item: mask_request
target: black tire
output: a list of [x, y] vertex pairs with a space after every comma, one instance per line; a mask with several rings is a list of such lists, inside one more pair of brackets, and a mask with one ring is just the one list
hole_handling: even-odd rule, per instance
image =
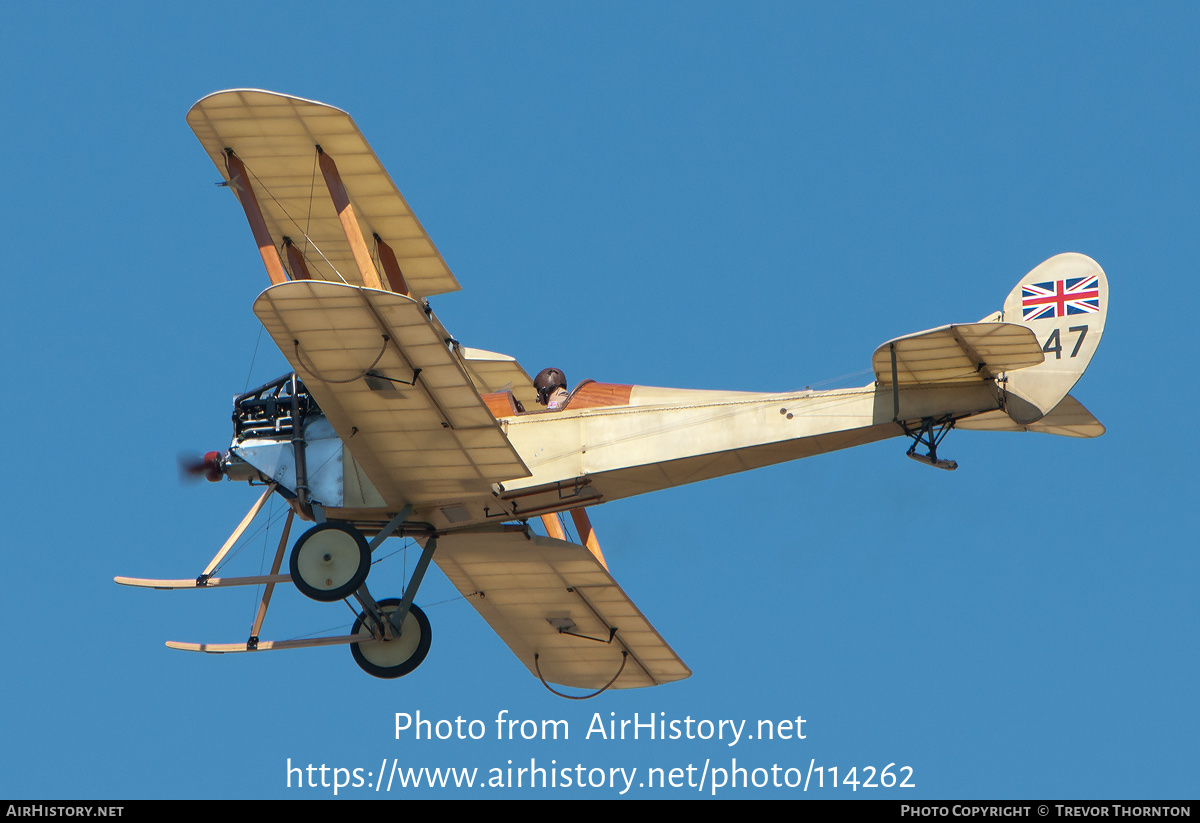
[[[373, 640], [351, 644], [351, 649], [355, 662], [367, 673], [379, 678], [391, 679], [401, 677], [413, 671], [424, 661], [431, 644], [431, 626], [425, 614], [415, 604], [410, 606], [400, 637], [389, 641]], [[392, 598], [378, 601], [379, 609], [385, 614], [391, 614], [397, 611], [402, 603], [400, 599]], [[364, 614], [359, 614], [350, 633], [371, 636]]]
[[350, 596], [365, 582], [371, 567], [371, 553], [364, 536], [350, 524], [338, 522], [326, 522], [310, 529], [301, 536], [292, 549], [289, 564], [292, 581], [300, 592], [312, 599], [322, 602], [333, 602]]

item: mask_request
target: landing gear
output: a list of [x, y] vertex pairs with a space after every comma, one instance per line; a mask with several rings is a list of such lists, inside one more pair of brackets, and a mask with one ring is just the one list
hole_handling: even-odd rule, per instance
[[350, 596], [362, 586], [370, 572], [371, 554], [364, 536], [350, 524], [337, 522], [326, 522], [314, 527], [301, 536], [293, 548], [290, 559], [291, 578], [298, 590], [310, 598], [322, 602], [333, 602]]
[[[366, 610], [356, 619], [351, 633], [377, 638], [352, 644], [351, 649], [355, 662], [367, 673], [380, 678], [397, 678], [405, 675], [417, 668], [427, 655], [431, 644], [431, 628], [428, 619], [417, 606], [411, 605], [397, 637], [394, 627], [380, 627]], [[400, 599], [391, 598], [377, 602], [380, 613], [388, 619], [399, 610], [402, 603]], [[377, 639], [388, 634], [393, 635], [390, 639]]]
[[[290, 558], [291, 580], [302, 593], [315, 600], [329, 602], [353, 596], [363, 606], [348, 637], [337, 638], [337, 642], [350, 642], [353, 659], [367, 673], [380, 678], [398, 678], [416, 669], [425, 658], [430, 648], [431, 630], [429, 620], [419, 608], [411, 604], [432, 558], [437, 542], [434, 535], [427, 536], [421, 556], [408, 582], [403, 599], [373, 600], [365, 583], [370, 568], [372, 550], [399, 527], [411, 512], [411, 507], [404, 507], [369, 543], [358, 529], [345, 522], [328, 521], [309, 529], [295, 544]], [[402, 608], [406, 613], [399, 619]]]

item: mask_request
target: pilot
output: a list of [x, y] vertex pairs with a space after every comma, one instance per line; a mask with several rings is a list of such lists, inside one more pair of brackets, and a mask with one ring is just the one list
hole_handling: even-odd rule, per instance
[[534, 381], [534, 385], [537, 391], [537, 403], [546, 406], [546, 411], [561, 411], [569, 395], [565, 375], [561, 370], [554, 368], [546, 368], [539, 373]]

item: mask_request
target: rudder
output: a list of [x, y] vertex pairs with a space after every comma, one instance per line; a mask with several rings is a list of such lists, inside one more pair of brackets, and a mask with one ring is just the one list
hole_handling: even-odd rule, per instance
[[1107, 314], [1108, 286], [1104, 271], [1093, 259], [1080, 253], [1063, 253], [1046, 260], [1026, 275], [1006, 298], [1000, 320], [1023, 325], [1032, 330], [1046, 358], [1042, 364], [1009, 373], [1005, 385], [1008, 415], [1019, 424], [1033, 423], [1055, 408], [1077, 382], [1089, 363], [1101, 339]]

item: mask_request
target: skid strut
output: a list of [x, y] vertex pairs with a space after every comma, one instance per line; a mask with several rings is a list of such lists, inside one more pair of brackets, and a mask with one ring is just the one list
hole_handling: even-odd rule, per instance
[[[259, 634], [269, 606], [275, 583], [270, 581], [265, 587], [257, 614], [252, 626], [250, 636], [247, 641], [247, 651], [256, 650], [259, 642]], [[289, 510], [279, 542], [276, 554], [272, 565], [271, 576], [273, 577], [279, 573], [287, 545], [294, 516], [294, 510]]]
[[204, 586], [212, 574], [232, 547], [238, 540], [257, 515], [271, 494], [276, 488], [277, 484], [272, 482], [267, 487], [259, 499], [252, 507], [202, 573], [196, 580], [196, 586]]

